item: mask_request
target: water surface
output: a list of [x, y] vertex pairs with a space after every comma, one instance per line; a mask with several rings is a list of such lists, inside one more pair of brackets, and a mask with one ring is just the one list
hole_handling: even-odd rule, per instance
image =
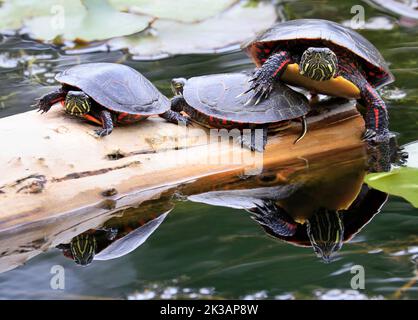
[[[187, 193], [185, 197], [169, 197], [149, 206], [156, 216], [170, 210], [161, 225], [150, 235], [147, 241], [131, 253], [114, 260], [95, 261], [86, 268], [78, 266], [58, 249], [52, 249], [33, 258], [25, 265], [0, 275], [0, 298], [7, 298], [159, 298], [195, 298], [199, 297], [280, 299], [301, 298], [313, 299], [322, 298], [382, 299], [387, 298], [418, 299], [418, 286], [413, 281], [417, 267], [412, 260], [418, 253], [418, 211], [402, 199], [391, 196], [380, 211], [359, 232], [351, 241], [345, 243], [333, 262], [326, 264], [316, 257], [311, 247], [299, 247], [267, 235], [263, 228], [251, 219], [249, 213], [245, 210], [187, 200]], [[55, 84], [53, 78], [55, 74], [72, 65], [85, 62], [122, 62], [139, 70], [156, 84], [163, 93], [170, 95], [169, 79], [180, 76], [189, 77], [197, 75], [252, 69], [251, 61], [240, 51], [226, 54], [181, 56], [152, 62], [134, 61], [124, 52], [103, 52], [69, 56], [52, 47], [17, 37], [3, 37], [0, 46], [0, 118], [27, 111], [35, 98], [50, 90]], [[408, 28], [397, 25], [397, 20], [364, 4], [367, 20], [383, 16], [389, 25], [394, 24], [390, 30], [361, 30], [362, 34], [375, 44], [389, 63], [397, 81], [386, 87], [383, 92], [389, 104], [391, 130], [399, 133], [400, 144], [418, 140], [418, 64], [417, 27]], [[316, 186], [328, 184], [327, 192], [318, 193], [324, 199], [351, 192], [360, 185], [355, 180], [364, 173], [364, 155], [351, 159], [329, 159], [329, 165], [344, 164], [347, 171], [337, 178], [339, 171], [303, 170], [292, 177], [291, 181], [316, 181]], [[304, 1], [289, 1], [283, 6], [289, 18], [331, 18], [339, 23], [351, 19], [350, 8], [359, 1]], [[50, 286], [50, 270], [53, 265], [62, 265], [66, 272], [66, 290], [52, 290]], [[351, 275], [350, 268], [354, 265], [363, 265], [366, 272], [366, 289], [353, 291], [350, 286]], [[276, 182], [259, 180], [237, 188], [273, 187]], [[139, 209], [130, 214], [142, 219], [149, 211]], [[404, 285], [411, 286], [405, 292], [398, 291]], [[274, 177], [282, 169], [272, 170]], [[219, 185], [218, 190], [229, 188]]]

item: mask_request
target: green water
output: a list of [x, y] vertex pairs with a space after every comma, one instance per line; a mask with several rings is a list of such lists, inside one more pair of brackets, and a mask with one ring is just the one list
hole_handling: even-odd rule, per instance
[[[251, 219], [246, 211], [185, 201], [176, 201], [174, 208], [161, 225], [144, 244], [133, 252], [120, 258], [107, 261], [94, 261], [90, 266], [83, 268], [63, 256], [60, 250], [52, 249], [33, 258], [24, 265], [0, 275], [0, 298], [140, 298], [187, 298], [203, 297], [226, 298], [351, 298], [393, 298], [397, 290], [409, 282], [415, 275], [416, 266], [411, 260], [418, 252], [418, 210], [400, 198], [391, 197], [382, 209], [350, 242], [345, 243], [334, 262], [327, 265], [315, 256], [312, 248], [297, 247], [270, 237]], [[126, 54], [120, 52], [67, 55], [48, 46], [19, 38], [4, 37], [0, 45], [0, 118], [27, 111], [33, 99], [51, 90], [53, 75], [69, 66], [84, 62], [122, 62], [139, 70], [152, 81], [165, 94], [170, 95], [169, 79], [180, 76], [189, 77], [198, 75], [241, 70], [252, 68], [250, 60], [241, 52], [218, 55], [198, 55], [177, 57], [153, 62], [132, 61]], [[384, 93], [389, 106], [391, 130], [399, 133], [400, 144], [417, 140], [418, 110], [418, 28], [401, 27], [395, 24], [392, 30], [365, 30], [360, 32], [374, 43], [389, 63], [397, 81], [386, 87]], [[340, 23], [351, 18], [350, 8], [359, 1], [290, 1], [284, 7], [289, 18], [329, 18]], [[353, 291], [350, 286], [351, 275], [350, 268], [354, 265], [363, 265], [366, 273], [366, 285], [364, 290]], [[62, 265], [65, 270], [65, 290], [52, 290], [50, 286], [52, 265]], [[383, 14], [363, 3], [366, 10], [366, 19], [382, 16], [396, 22], [395, 18]], [[414, 283], [400, 298], [418, 299], [418, 285]], [[399, 91], [407, 95], [401, 99], [395, 99]]]

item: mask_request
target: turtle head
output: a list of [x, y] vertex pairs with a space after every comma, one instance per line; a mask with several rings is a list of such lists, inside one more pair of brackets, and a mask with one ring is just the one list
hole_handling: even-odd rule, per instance
[[90, 99], [88, 95], [81, 91], [71, 91], [67, 93], [65, 101], [65, 111], [69, 114], [77, 116], [81, 116], [90, 112], [91, 108], [91, 106]]
[[332, 261], [332, 254], [341, 249], [343, 243], [344, 233], [344, 227], [341, 219], [341, 215], [338, 211], [325, 209], [326, 208], [321, 208], [315, 212], [307, 221], [307, 233], [313, 248], [317, 256], [323, 259], [324, 262], [328, 263]]
[[72, 255], [73, 259], [77, 265], [88, 266], [92, 262], [95, 255], [97, 246], [96, 239], [93, 234], [82, 234], [73, 238], [70, 244], [70, 248]]
[[321, 81], [328, 80], [335, 76], [337, 70], [338, 62], [337, 57], [333, 51], [328, 48], [319, 48], [311, 47], [306, 49], [302, 55], [300, 63], [300, 74], [309, 78], [313, 80]]
[[171, 86], [172, 90], [175, 95], [179, 95], [183, 93], [183, 89], [185, 84], [186, 84], [187, 80], [184, 78], [175, 78], [171, 80]]

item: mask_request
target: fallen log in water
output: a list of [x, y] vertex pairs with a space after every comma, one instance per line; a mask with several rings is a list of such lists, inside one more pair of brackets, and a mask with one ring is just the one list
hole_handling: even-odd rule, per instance
[[[126, 208], [137, 206], [146, 200], [159, 197], [161, 193], [178, 185], [199, 179], [199, 185], [212, 182], [211, 177], [221, 174], [259, 174], [263, 167], [289, 162], [297, 158], [305, 159], [334, 151], [361, 147], [361, 135], [364, 130], [364, 122], [352, 101], [338, 105], [332, 105], [315, 116], [309, 118], [309, 132], [298, 144], [292, 144], [300, 132], [300, 124], [296, 123], [282, 133], [271, 137], [264, 153], [253, 153], [227, 141], [215, 142], [207, 136], [208, 131], [196, 126], [187, 129], [166, 122], [156, 117], [135, 125], [116, 128], [112, 134], [105, 138], [97, 138], [92, 134], [94, 127], [79, 120], [68, 118], [60, 108], [54, 108], [47, 114], [41, 115], [33, 111], [0, 119], [0, 161], [2, 172], [0, 179], [0, 229], [1, 255], [0, 270], [10, 269], [52, 246], [67, 241], [79, 233], [102, 224], [114, 213]], [[30, 252], [21, 249], [32, 245]]]

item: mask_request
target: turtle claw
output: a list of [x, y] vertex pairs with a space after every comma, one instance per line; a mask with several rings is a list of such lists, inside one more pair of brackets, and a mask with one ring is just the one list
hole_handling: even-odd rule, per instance
[[234, 98], [237, 99], [238, 99], [246, 94], [246, 92], [243, 92], [241, 93]]
[[363, 135], [362, 137], [362, 141], [370, 142], [374, 142], [377, 136], [377, 134], [375, 130], [371, 129], [367, 129]]
[[93, 131], [95, 132], [97, 136], [101, 137], [101, 138], [111, 134], [112, 133], [112, 129], [98, 129]]
[[402, 148], [401, 147], [396, 150], [395, 155], [393, 158], [392, 163], [398, 166], [405, 166], [407, 163], [409, 156], [408, 152], [402, 150], [404, 149]]
[[245, 103], [244, 106], [247, 106], [251, 104], [253, 100], [254, 97], [249, 98]]
[[252, 84], [250, 88], [246, 91], [246, 93], [252, 91], [250, 90], [254, 90], [254, 94], [252, 98], [251, 97], [249, 101], [256, 99], [255, 105], [256, 105], [268, 97], [271, 92], [273, 88], [274, 83], [274, 79], [270, 77], [265, 73], [262, 72], [262, 69], [258, 69], [255, 73], [253, 77], [248, 81], [253, 83]]
[[288, 237], [293, 236], [296, 232], [297, 227], [297, 223], [293, 219], [285, 210], [276, 205], [274, 201], [270, 200], [264, 200], [262, 204], [255, 203], [255, 208], [250, 211], [253, 216], [252, 218], [260, 224], [265, 226], [272, 230], [276, 234], [283, 237]]
[[43, 114], [49, 111], [51, 107], [47, 101], [45, 99], [41, 98], [34, 104], [30, 106], [36, 107], [38, 108], [37, 112], [41, 112], [41, 114]]
[[272, 90], [272, 86], [268, 86], [263, 88], [256, 93], [255, 96], [259, 96], [258, 97], [254, 105], [257, 105], [259, 102], [268, 97]]
[[[251, 87], [243, 92], [236, 96], [236, 98], [239, 98], [245, 95], [254, 89], [254, 86], [251, 86]], [[247, 101], [251, 101], [252, 98], [248, 99], [250, 100], [247, 100], [246, 104], [249, 102]]]
[[264, 91], [262, 93], [258, 95], [258, 97], [254, 104], [255, 105], [256, 105], [262, 100], [264, 93], [266, 90], [262, 90]]
[[183, 115], [181, 119], [180, 117], [182, 123], [186, 126], [188, 126], [192, 124], [192, 122], [190, 118], [189, 117], [185, 117]]

